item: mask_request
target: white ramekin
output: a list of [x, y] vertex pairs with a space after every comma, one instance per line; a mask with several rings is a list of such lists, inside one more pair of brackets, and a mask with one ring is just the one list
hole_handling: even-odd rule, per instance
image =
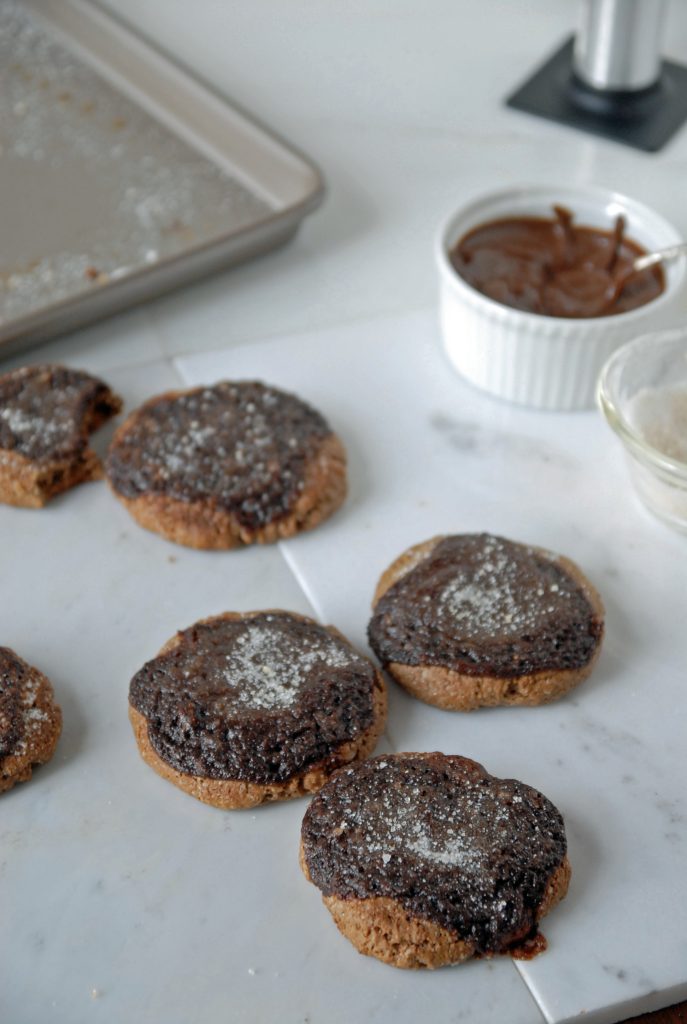
[[666, 290], [650, 303], [627, 312], [600, 318], [569, 319], [538, 315], [507, 307], [480, 293], [459, 276], [449, 261], [449, 251], [469, 230], [486, 221], [511, 216], [551, 216], [554, 203], [571, 209], [577, 223], [611, 229], [618, 214], [625, 215], [628, 235], [650, 251], [682, 241], [679, 233], [665, 218], [640, 202], [598, 186], [522, 186], [483, 195], [456, 212], [440, 230], [435, 248], [440, 280], [440, 318], [445, 350], [455, 369], [474, 385], [501, 398], [535, 408], [553, 410], [569, 410], [593, 407], [598, 374], [608, 357], [622, 343], [643, 332], [667, 324], [666, 315], [682, 287], [685, 275], [684, 258], [666, 267]]

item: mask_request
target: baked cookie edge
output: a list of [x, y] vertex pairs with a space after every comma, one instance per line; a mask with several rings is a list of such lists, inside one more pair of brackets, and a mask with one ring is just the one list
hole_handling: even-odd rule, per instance
[[[535, 553], [561, 567], [584, 593], [601, 625], [601, 630], [592, 656], [586, 664], [575, 669], [538, 672], [518, 677], [483, 676], [467, 675], [442, 666], [401, 664], [395, 662], [383, 663], [384, 670], [413, 697], [444, 710], [469, 711], [484, 707], [507, 706], [539, 706], [553, 702], [572, 690], [590, 675], [601, 653], [605, 630], [605, 609], [599, 593], [577, 564], [567, 557], [534, 545], [526, 545]], [[394, 560], [380, 578], [373, 599], [373, 612], [383, 596], [394, 584], [428, 557], [446, 535], [439, 535], [410, 547]]]
[[26, 742], [26, 750], [18, 753], [10, 753], [0, 760], [0, 794], [8, 791], [16, 784], [31, 779], [34, 769], [50, 761], [54, 754], [62, 731], [62, 711], [56, 701], [52, 684], [46, 675], [20, 658], [13, 650], [12, 655], [27, 668], [30, 681], [36, 683], [37, 689], [33, 705], [46, 715], [32, 731]]
[[[373, 957], [392, 966], [403, 969], [433, 969], [459, 963], [475, 957], [475, 945], [459, 938], [440, 925], [405, 910], [399, 902], [390, 897], [348, 898], [322, 895], [322, 901], [329, 911], [338, 929], [361, 954]], [[535, 913], [535, 926], [567, 895], [571, 874], [571, 866], [567, 855], [551, 875], [542, 900]], [[313, 884], [308, 868], [302, 838], [299, 853], [299, 862], [305, 878]], [[483, 953], [480, 958], [490, 958]], [[510, 955], [506, 949], [503, 955]]]
[[[382, 673], [372, 664], [374, 670], [373, 723], [354, 740], [348, 741], [337, 748], [325, 759], [312, 766], [304, 773], [280, 783], [263, 784], [236, 780], [221, 780], [184, 774], [171, 766], [155, 751], [149, 739], [147, 719], [129, 703], [129, 717], [141, 757], [157, 774], [200, 801], [222, 809], [244, 809], [258, 806], [264, 803], [291, 799], [319, 791], [337, 769], [353, 762], [363, 760], [372, 753], [385, 727], [388, 701], [386, 684]], [[247, 612], [225, 612], [199, 620], [193, 625], [201, 625], [223, 620], [239, 620], [272, 613], [285, 613], [277, 608]], [[181, 630], [164, 644], [157, 656], [168, 653], [182, 642]], [[352, 647], [346, 637], [334, 626], [323, 627]], [[310, 617], [291, 612], [287, 613], [302, 622], [315, 622]]]
[[345, 448], [338, 435], [332, 433], [323, 439], [314, 456], [307, 463], [303, 489], [290, 513], [283, 518], [256, 529], [247, 528], [238, 522], [234, 514], [224, 509], [212, 498], [186, 502], [159, 494], [147, 493], [134, 498], [128, 498], [118, 493], [108, 475], [108, 482], [113, 493], [139, 525], [171, 542], [196, 549], [211, 550], [228, 550], [254, 544], [274, 543], [314, 528], [334, 513], [344, 501], [347, 493], [347, 460]]

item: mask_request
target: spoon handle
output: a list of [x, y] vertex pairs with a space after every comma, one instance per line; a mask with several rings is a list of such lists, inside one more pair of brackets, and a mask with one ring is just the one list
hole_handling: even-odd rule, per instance
[[683, 242], [652, 253], [648, 253], [635, 259], [633, 263], [633, 271], [641, 271], [662, 262], [670, 261], [683, 255], [687, 255], [687, 243]]

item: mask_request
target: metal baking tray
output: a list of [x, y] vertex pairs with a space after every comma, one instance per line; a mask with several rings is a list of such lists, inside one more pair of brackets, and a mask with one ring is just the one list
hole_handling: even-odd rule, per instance
[[0, 17], [0, 356], [85, 324], [219, 268], [243, 261], [286, 241], [323, 198], [323, 178], [311, 162], [89, 0], [1, 0]]

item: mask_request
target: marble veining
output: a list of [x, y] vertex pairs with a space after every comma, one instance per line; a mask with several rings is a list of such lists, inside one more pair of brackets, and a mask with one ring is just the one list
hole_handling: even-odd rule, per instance
[[[303, 586], [315, 597], [322, 614], [362, 645], [372, 593], [379, 574], [406, 547], [439, 533], [483, 530], [561, 552], [574, 559], [600, 591], [607, 610], [605, 648], [591, 677], [567, 697], [547, 707], [487, 709], [462, 716], [427, 707], [392, 687], [388, 735], [398, 750], [440, 750], [476, 758], [492, 772], [537, 786], [561, 809], [567, 824], [573, 875], [568, 898], [542, 923], [549, 951], [516, 967], [548, 1022], [559, 1024], [579, 1018], [605, 1024], [687, 996], [687, 902], [678, 895], [684, 891], [683, 849], [687, 834], [683, 780], [687, 775], [687, 756], [681, 715], [687, 645], [683, 624], [687, 552], [682, 538], [653, 521], [633, 499], [621, 456], [598, 414], [540, 414], [498, 403], [463, 384], [443, 363], [435, 319], [431, 311], [285, 338], [251, 347], [179, 360], [178, 367], [190, 384], [250, 370], [283, 387], [299, 387], [305, 398], [316, 395], [342, 437], [364, 462], [352, 484], [358, 495], [325, 528], [282, 545]], [[325, 368], [316, 356], [324, 346], [329, 354]], [[384, 403], [375, 401], [382, 380]]]
[[494, 430], [476, 421], [469, 421], [458, 419], [441, 412], [430, 415], [429, 422], [430, 426], [446, 439], [449, 444], [463, 454], [469, 454], [477, 458], [484, 458], [499, 452], [504, 456], [536, 464], [555, 465], [562, 469], [571, 470], [582, 467], [581, 460], [572, 458], [563, 450], [555, 448], [539, 438]]
[[[319, 1024], [418, 1019], [431, 1004], [439, 1020], [462, 1018], [500, 1024], [504, 1004], [514, 1024], [536, 1024], [543, 1019], [510, 962], [468, 966], [461, 973], [459, 1003], [451, 971], [424, 978], [394, 971], [349, 951], [298, 868], [297, 850], [304, 800], [233, 815], [200, 804], [160, 779], [140, 761], [126, 715], [129, 678], [178, 629], [220, 611], [281, 607], [312, 616], [313, 609], [279, 549], [273, 546], [220, 554], [177, 548], [132, 524], [102, 482], [85, 485], [61, 497], [39, 515], [0, 506], [0, 529], [14, 540], [3, 552], [3, 578], [20, 582], [3, 612], [3, 639], [51, 676], [64, 711], [64, 732], [53, 761], [3, 797], [0, 820], [0, 940], [5, 974], [0, 999], [0, 1017], [9, 1024], [91, 1024], [97, 1018], [111, 1024], [132, 1018], [144, 1024], [187, 1024], [201, 1013], [207, 1024], [223, 1024], [227, 1019], [304, 1021]], [[180, 386], [182, 378], [165, 362], [129, 369], [101, 367], [102, 374], [131, 408], [149, 394]], [[107, 363], [101, 350], [93, 358]]]

